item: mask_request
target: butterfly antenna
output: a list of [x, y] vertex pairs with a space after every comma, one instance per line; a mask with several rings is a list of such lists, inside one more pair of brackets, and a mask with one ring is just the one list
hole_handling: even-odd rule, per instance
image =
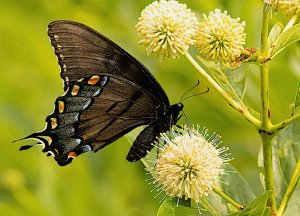
[[189, 93], [189, 92], [195, 88], [200, 84], [199, 80], [197, 80], [197, 84], [192, 87], [183, 94], [179, 101], [180, 102], [181, 102], [185, 99], [183, 99], [185, 95]]
[[204, 94], [208, 92], [209, 92], [209, 87], [207, 87], [207, 90], [203, 92], [191, 95], [186, 97], [181, 100], [181, 102], [189, 98], [200, 95]]

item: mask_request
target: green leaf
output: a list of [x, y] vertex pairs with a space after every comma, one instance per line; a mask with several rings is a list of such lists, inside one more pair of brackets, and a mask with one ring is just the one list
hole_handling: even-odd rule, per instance
[[234, 70], [226, 69], [220, 64], [217, 64], [211, 61], [207, 61], [199, 56], [197, 58], [199, 59], [202, 64], [204, 64], [214, 79], [235, 101], [240, 102], [243, 98], [245, 93], [246, 81], [247, 76], [246, 75], [248, 71], [248, 65], [250, 64], [245, 63], [241, 65], [242, 66]]
[[296, 24], [287, 30], [280, 34], [280, 35], [277, 39], [273, 44], [269, 53], [270, 53], [270, 57], [271, 59], [278, 54], [284, 49], [288, 46], [297, 41], [300, 39], [300, 24]]
[[239, 97], [239, 98], [243, 99], [245, 92], [246, 88], [245, 87], [248, 69], [248, 64], [244, 63], [238, 68], [234, 70], [228, 70], [230, 69], [225, 70], [225, 74], [228, 80], [230, 85], [231, 85], [233, 90], [236, 92]]
[[271, 208], [267, 207], [266, 208], [267, 202], [272, 193], [272, 191], [267, 191], [258, 196], [258, 197], [248, 204], [244, 210], [238, 212], [234, 212], [227, 215], [230, 216], [268, 216], [266, 215], [270, 216], [270, 209]]
[[[300, 158], [300, 121], [297, 121], [286, 127], [283, 131], [274, 138], [272, 142], [273, 146], [273, 168], [275, 188], [275, 195], [278, 206], [281, 202], [296, 166], [297, 162]], [[285, 216], [292, 215], [300, 215], [300, 190], [295, 190], [293, 195], [287, 207]], [[258, 165], [263, 168], [262, 150], [261, 149], [259, 156]]]
[[247, 64], [241, 64], [243, 65], [239, 68], [234, 70], [230, 70], [228, 69], [224, 70], [213, 68], [212, 74], [214, 78], [222, 88], [226, 90], [236, 101], [242, 100], [244, 96], [245, 90], [246, 76], [247, 70]]
[[287, 216], [289, 216], [300, 215], [300, 192], [299, 181], [298, 184], [298, 189], [297, 187], [289, 202], [286, 210], [284, 215]]
[[[275, 24], [272, 28], [269, 34], [268, 40], [269, 42], [269, 47], [272, 47], [274, 43], [280, 35], [282, 32], [284, 28], [284, 25], [280, 22], [279, 22]], [[270, 50], [271, 52], [271, 49]]]
[[176, 204], [172, 198], [168, 198], [166, 199], [165, 199], [159, 208], [157, 214], [157, 216], [175, 216], [175, 208]]
[[265, 216], [271, 216], [272, 211], [271, 207], [266, 207], [262, 215]]
[[[235, 168], [228, 164], [227, 164], [223, 166], [223, 169], [227, 171], [228, 173], [224, 175], [222, 175], [220, 181], [223, 182], [219, 187], [221, 188], [223, 192], [238, 203], [242, 205], [244, 205], [248, 203], [256, 197], [252, 189], [247, 182]], [[209, 203], [223, 215], [229, 212], [228, 206], [228, 202], [226, 201], [218, 195], [214, 194], [216, 193], [211, 193], [209, 196]]]
[[[273, 168], [275, 188], [275, 195], [278, 206], [282, 201], [282, 199], [285, 193], [294, 171], [297, 163], [300, 158], [300, 121], [298, 120], [289, 125], [284, 129], [272, 140], [273, 149]], [[300, 215], [300, 189], [294, 191], [294, 193], [289, 202], [286, 211], [285, 216], [292, 215]], [[300, 82], [297, 89], [294, 103], [293, 114], [296, 112], [300, 104]], [[262, 149], [259, 155], [258, 163], [259, 167], [263, 168], [263, 164]], [[260, 175], [263, 177], [263, 174]]]
[[243, 205], [255, 198], [255, 195], [252, 189], [248, 183], [238, 171], [230, 165], [226, 164], [225, 166], [224, 164], [224, 169], [230, 173], [226, 175], [222, 175], [220, 181], [224, 183], [221, 188], [225, 194], [226, 194], [240, 204]]
[[[299, 135], [300, 127], [300, 121], [296, 121], [290, 125], [285, 128], [280, 134], [273, 139], [273, 158], [274, 170], [275, 188], [276, 194], [275, 192], [277, 202], [280, 203], [285, 193], [291, 178], [296, 166], [297, 162], [300, 158], [300, 133]], [[293, 197], [297, 200], [296, 204], [298, 207], [298, 215], [300, 215], [300, 191], [295, 191]], [[288, 204], [288, 208], [295, 208]]]
[[292, 114], [296, 114], [296, 113], [298, 110], [300, 103], [300, 83], [299, 81], [296, 92], [295, 100], [293, 108]]

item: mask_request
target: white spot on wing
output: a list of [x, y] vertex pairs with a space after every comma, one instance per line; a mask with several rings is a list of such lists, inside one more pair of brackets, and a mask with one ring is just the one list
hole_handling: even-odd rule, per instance
[[81, 148], [84, 154], [85, 151], [86, 152], [93, 150], [92, 149], [90, 145], [85, 145], [81, 147]]
[[65, 105], [63, 101], [58, 101], [58, 109], [59, 113], [63, 113], [65, 109]]
[[58, 126], [57, 120], [58, 119], [54, 118], [49, 119], [51, 120], [51, 128], [54, 129]]
[[[47, 140], [45, 141], [49, 144], [47, 145], [51, 145], [52, 141], [52, 138], [49, 136], [37, 136], [37, 139], [42, 138], [40, 139]], [[41, 140], [39, 140], [43, 142], [41, 143], [45, 143]]]
[[46, 152], [52, 156], [55, 156], [55, 154], [51, 151]]
[[98, 96], [100, 94], [101, 90], [101, 88], [97, 89], [93, 94], [93, 96]]
[[68, 71], [67, 70], [67, 68], [66, 64], [62, 64], [64, 65], [62, 67], [64, 72]]

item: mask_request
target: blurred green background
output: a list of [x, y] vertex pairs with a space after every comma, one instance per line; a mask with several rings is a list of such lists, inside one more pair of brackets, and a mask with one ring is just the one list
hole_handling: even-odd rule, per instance
[[[33, 142], [11, 143], [13, 140], [21, 138], [33, 132], [43, 129], [45, 117], [52, 112], [54, 100], [63, 93], [57, 61], [46, 33], [48, 23], [54, 20], [67, 19], [83, 22], [110, 38], [142, 62], [154, 75], [165, 89], [172, 103], [176, 103], [182, 94], [200, 79], [200, 89], [195, 91], [204, 91], [209, 86], [184, 59], [170, 60], [160, 63], [155, 56], [147, 56], [144, 48], [138, 45], [138, 38], [134, 27], [142, 9], [153, 1], [111, 0], [0, 0], [0, 142], [0, 215], [120, 215], [124, 216], [155, 215], [159, 204], [159, 199], [154, 199], [155, 193], [150, 192], [153, 187], [145, 182], [147, 178], [142, 162], [130, 163], [124, 160], [130, 145], [124, 137], [97, 153], [83, 154], [70, 165], [60, 168], [53, 159], [41, 153], [41, 148], [36, 147], [24, 152], [18, 152], [20, 145]], [[223, 136], [223, 144], [229, 147], [234, 158], [232, 162], [251, 184], [258, 195], [262, 189], [259, 182], [259, 170], [256, 164], [260, 141], [258, 134], [253, 127], [227, 105], [214, 89], [210, 88], [209, 92], [185, 101], [185, 112], [191, 122], [208, 128], [211, 133], [215, 131]], [[300, 53], [298, 44], [288, 48], [271, 62], [271, 108], [272, 116], [276, 122], [288, 116], [300, 75], [299, 62]], [[216, 8], [226, 9], [232, 17], [238, 17], [246, 21], [247, 47], [259, 47], [262, 5], [262, 1], [234, 0], [193, 0], [184, 2], [200, 15]], [[259, 71], [254, 65], [248, 75], [246, 101], [254, 109], [259, 110]], [[287, 19], [273, 12], [271, 23], [276, 23], [279, 19], [286, 23]], [[185, 209], [178, 209], [180, 215], [184, 215]], [[197, 215], [198, 211], [191, 211], [188, 215]]]

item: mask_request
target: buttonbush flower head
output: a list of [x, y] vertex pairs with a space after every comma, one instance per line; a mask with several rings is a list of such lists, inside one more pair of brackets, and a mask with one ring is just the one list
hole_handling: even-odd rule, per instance
[[287, 1], [282, 1], [281, 6], [282, 11], [286, 16], [291, 17], [295, 15], [299, 15], [300, 13], [300, 0], [285, 0]]
[[[263, 0], [264, 3], [267, 4], [266, 9], [270, 8], [271, 9], [275, 10], [277, 12], [278, 10], [279, 2], [283, 1], [281, 0]], [[272, 17], [272, 12], [271, 15]]]
[[200, 129], [197, 125], [196, 129], [184, 126], [182, 130], [176, 128], [168, 133], [163, 133], [160, 138], [157, 144], [160, 145], [159, 151], [153, 172], [154, 183], [158, 183], [158, 187], [168, 195], [172, 197], [183, 198], [185, 199], [192, 198], [197, 204], [202, 196], [207, 196], [210, 191], [212, 191], [212, 188], [218, 186], [219, 175], [225, 171], [220, 166], [228, 160], [223, 157], [222, 153], [228, 149], [224, 148], [216, 148], [220, 143], [220, 136], [215, 134], [208, 136], [206, 128], [199, 132]]
[[220, 62], [227, 67], [235, 67], [236, 63], [236, 59], [244, 52], [244, 47], [246, 36], [244, 32], [245, 22], [240, 22], [239, 18], [234, 19], [227, 15], [227, 10], [222, 13], [220, 9], [215, 9], [215, 12], [210, 12], [208, 16], [203, 13], [203, 20], [199, 23], [197, 32], [195, 38], [195, 45], [198, 49], [200, 53], [204, 55], [206, 59], [211, 60], [216, 62]]
[[268, 4], [268, 6], [275, 6], [279, 4], [282, 4], [280, 3], [286, 0], [264, 0], [264, 3]]
[[276, 11], [278, 10], [278, 6], [281, 5], [282, 13], [289, 17], [291, 17], [295, 15], [299, 15], [300, 13], [300, 0], [264, 0], [264, 4], [265, 3], [269, 5], [267, 6], [274, 7]]
[[186, 5], [173, 0], [165, 1], [167, 0], [163, 0], [159, 1], [156, 1], [149, 5], [141, 12], [141, 16], [136, 26], [137, 32], [144, 38], [139, 42], [146, 47], [147, 54], [155, 53], [159, 56], [160, 62], [166, 58], [170, 58], [174, 59], [179, 57], [179, 53], [183, 54], [188, 51], [189, 46], [193, 44], [193, 36], [195, 35], [196, 29], [198, 22], [196, 17]]

